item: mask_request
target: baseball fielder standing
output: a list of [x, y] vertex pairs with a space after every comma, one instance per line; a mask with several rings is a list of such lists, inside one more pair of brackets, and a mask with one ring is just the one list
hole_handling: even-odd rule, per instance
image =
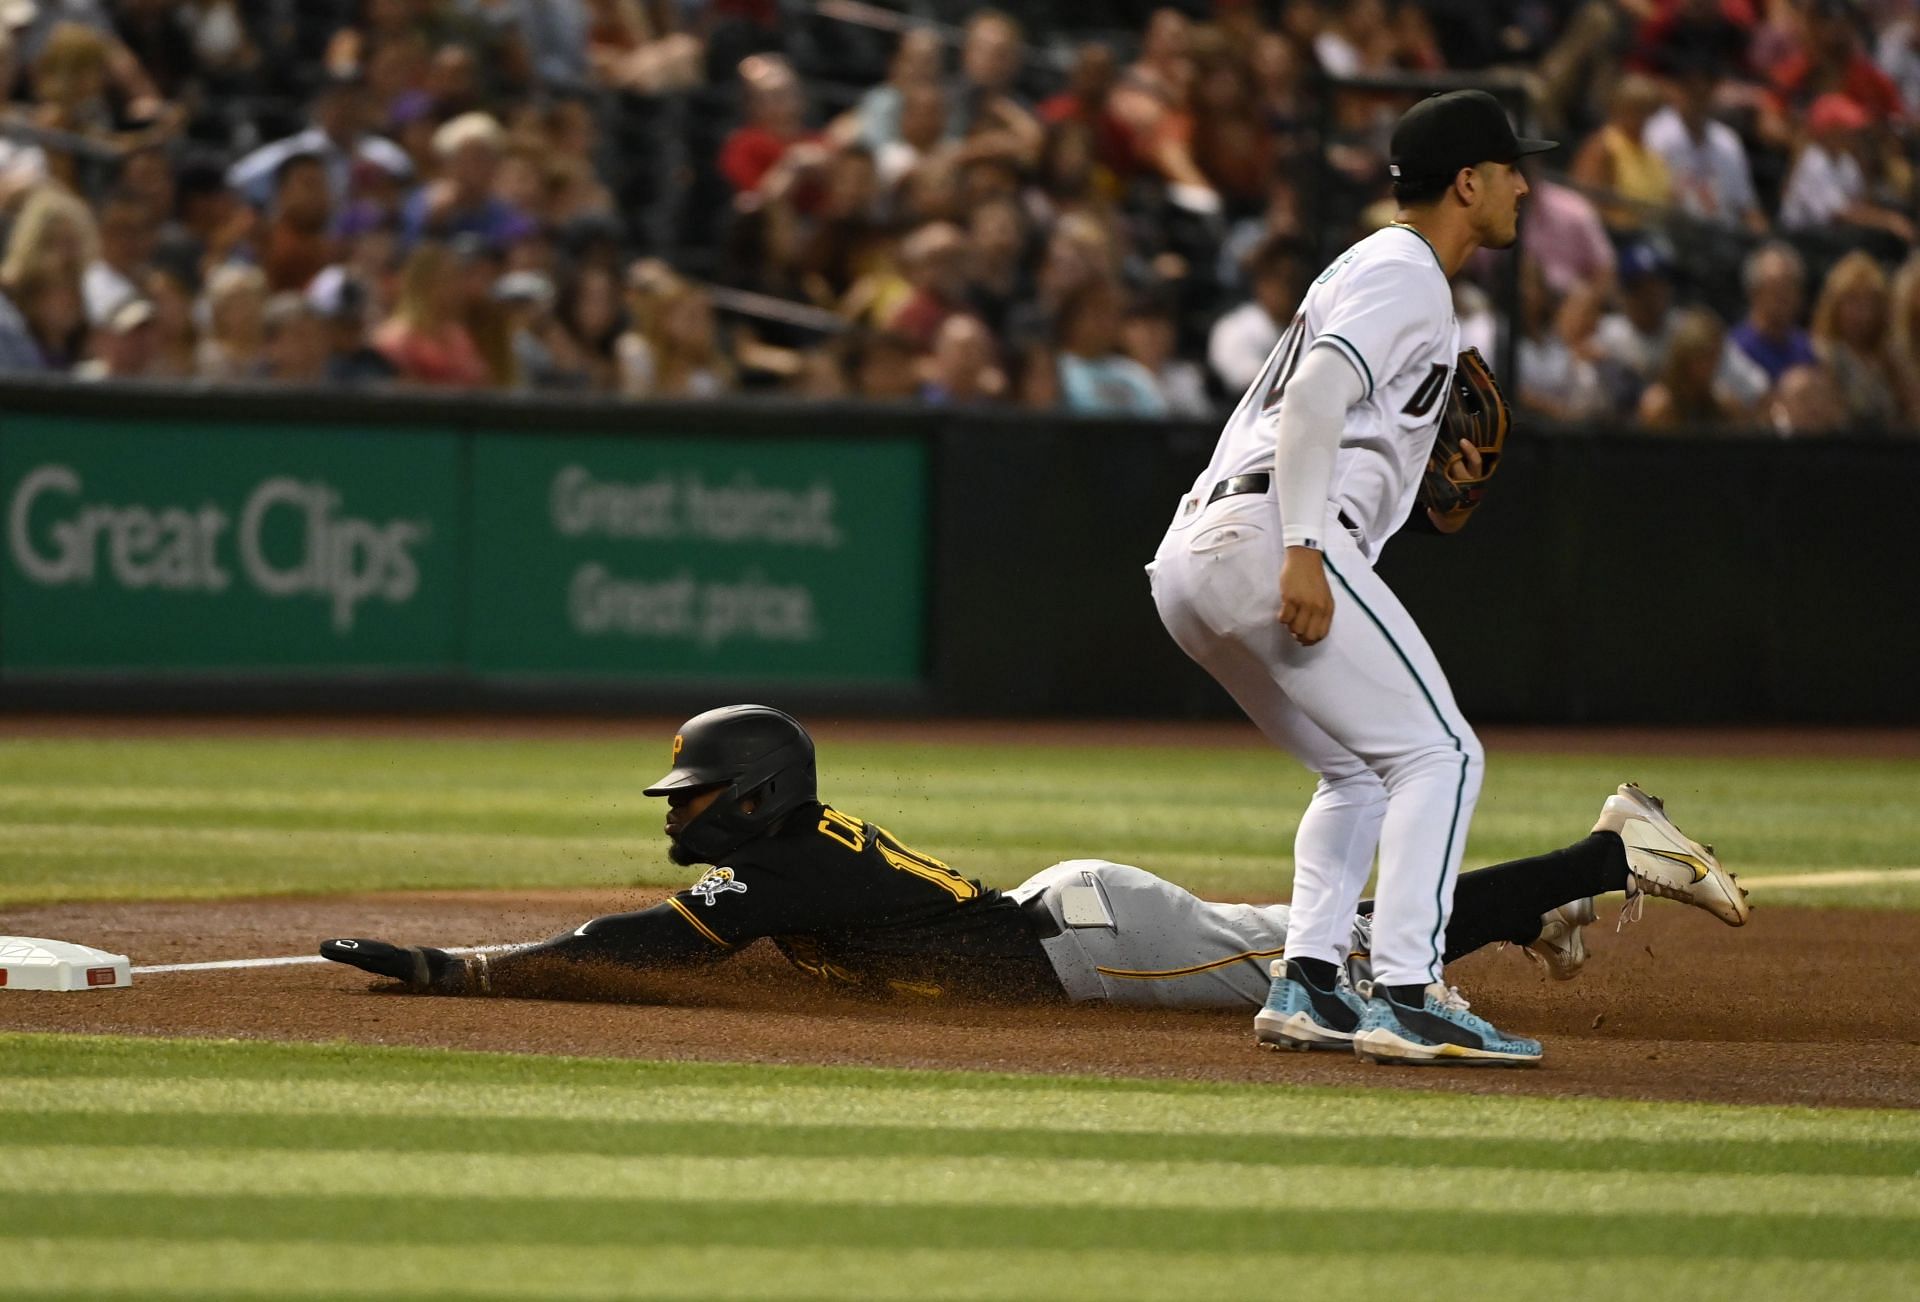
[[[1430, 96], [1403, 115], [1390, 141], [1399, 219], [1350, 248], [1320, 275], [1221, 435], [1210, 463], [1183, 500], [1150, 568], [1159, 615], [1179, 646], [1227, 689], [1268, 738], [1319, 774], [1319, 786], [1296, 831], [1293, 909], [1283, 969], [1255, 1026], [1262, 1042], [1279, 1047], [1348, 1049], [1373, 1060], [1537, 1063], [1540, 1044], [1499, 1032], [1440, 981], [1444, 933], [1483, 770], [1483, 752], [1414, 620], [1371, 568], [1383, 546], [1413, 512], [1452, 385], [1459, 340], [1449, 281], [1479, 247], [1511, 248], [1527, 184], [1515, 163], [1554, 144], [1517, 138], [1499, 102], [1481, 91]], [[1370, 992], [1356, 992], [1339, 978], [1356, 904], [1379, 849]]]

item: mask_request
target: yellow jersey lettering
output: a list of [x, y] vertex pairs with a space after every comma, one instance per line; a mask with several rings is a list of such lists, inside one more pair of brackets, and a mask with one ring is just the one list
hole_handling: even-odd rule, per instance
[[856, 853], [861, 852], [865, 846], [865, 831], [861, 823], [829, 807], [823, 807], [823, 817], [818, 826], [818, 831]]
[[974, 883], [941, 861], [905, 846], [883, 828], [878, 828], [876, 847], [887, 863], [897, 870], [913, 874], [949, 893], [959, 902], [976, 898], [980, 891]]

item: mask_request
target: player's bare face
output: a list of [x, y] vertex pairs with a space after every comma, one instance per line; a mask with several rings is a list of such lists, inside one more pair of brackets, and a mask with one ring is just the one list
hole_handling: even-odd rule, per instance
[[1518, 167], [1509, 163], [1489, 162], [1478, 169], [1482, 181], [1480, 234], [1482, 246], [1497, 249], [1511, 248], [1517, 241], [1520, 206], [1530, 187]]

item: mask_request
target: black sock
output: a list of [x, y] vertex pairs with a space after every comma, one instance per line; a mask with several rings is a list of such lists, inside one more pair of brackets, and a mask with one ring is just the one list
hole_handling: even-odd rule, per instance
[[1311, 985], [1323, 991], [1332, 991], [1336, 984], [1336, 965], [1329, 961], [1309, 958], [1287, 960]]
[[1385, 987], [1395, 1002], [1408, 1007], [1419, 1008], [1424, 1006], [1426, 984], [1411, 984]]
[[1542, 915], [1573, 900], [1625, 890], [1628, 870], [1623, 844], [1617, 834], [1597, 831], [1577, 844], [1550, 853], [1461, 874], [1457, 881], [1452, 915], [1447, 929], [1444, 961], [1450, 962], [1487, 944], [1503, 940], [1526, 945], [1539, 937]]

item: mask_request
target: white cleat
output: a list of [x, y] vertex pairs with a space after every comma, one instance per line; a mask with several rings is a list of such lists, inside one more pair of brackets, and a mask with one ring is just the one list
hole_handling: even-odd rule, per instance
[[1737, 879], [1720, 865], [1711, 846], [1696, 842], [1680, 831], [1665, 813], [1663, 802], [1630, 783], [1621, 785], [1615, 795], [1608, 798], [1592, 831], [1610, 831], [1620, 836], [1625, 846], [1629, 870], [1627, 889], [1628, 908], [1636, 906], [1645, 893], [1686, 903], [1708, 911], [1732, 927], [1746, 924], [1750, 914], [1746, 891], [1737, 884]]
[[1583, 898], [1563, 905], [1543, 915], [1541, 933], [1535, 941], [1526, 946], [1525, 953], [1543, 963], [1553, 979], [1564, 981], [1574, 979], [1587, 961], [1588, 953], [1581, 929], [1597, 920], [1592, 898]]

